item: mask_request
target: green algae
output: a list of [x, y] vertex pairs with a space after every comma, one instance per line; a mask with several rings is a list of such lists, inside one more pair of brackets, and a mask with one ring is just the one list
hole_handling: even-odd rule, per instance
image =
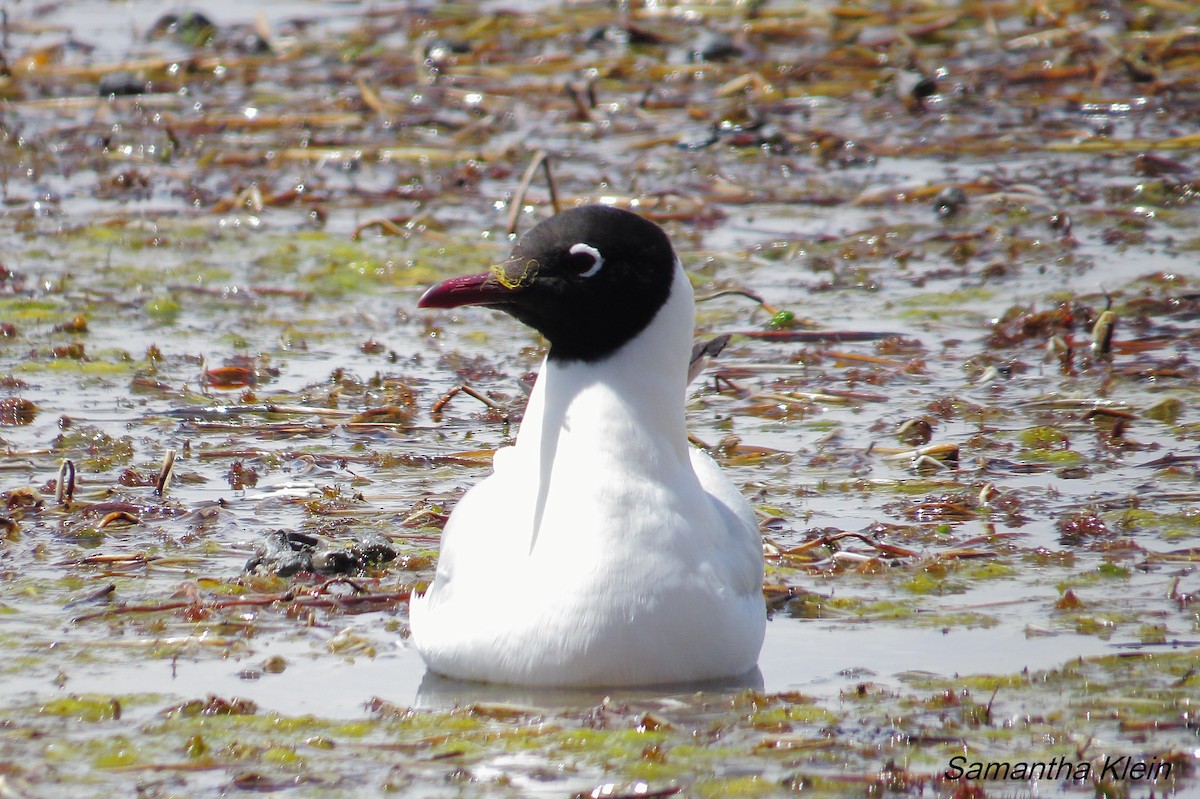
[[94, 722], [119, 718], [121, 714], [121, 704], [119, 698], [92, 696], [70, 696], [49, 701], [38, 708], [38, 713], [67, 717], [77, 721]]
[[[839, 796], [850, 787], [837, 781], [849, 750], [883, 759], [903, 756], [933, 772], [942, 770], [954, 748], [933, 752], [917, 742], [926, 736], [951, 734], [994, 760], [1042, 759], [1062, 749], [1030, 747], [1031, 736], [1057, 741], [1087, 715], [1099, 712], [1106, 729], [1119, 740], [1142, 740], [1154, 723], [1170, 720], [1190, 698], [1186, 678], [1200, 667], [1200, 652], [1081, 659], [1059, 669], [1006, 675], [976, 675], [952, 679], [928, 674], [907, 676], [900, 692], [860, 692], [852, 705], [840, 710], [809, 702], [796, 703], [789, 695], [744, 694], [722, 705], [702, 696], [673, 703], [668, 722], [646, 731], [644, 719], [663, 712], [635, 705], [612, 708], [606, 728], [586, 727], [589, 716], [542, 710], [539, 724], [527, 726], [522, 717], [480, 716], [459, 710], [388, 712], [351, 723], [275, 714], [223, 716], [155, 714], [138, 724], [137, 740], [127, 732], [109, 733], [125, 726], [105, 710], [114, 706], [109, 697], [87, 697], [88, 728], [63, 726], [31, 736], [9, 736], [7, 747], [33, 745], [61, 770], [58, 776], [78, 786], [104, 784], [131, 766], [167, 766], [181, 756], [218, 768], [258, 767], [273, 773], [325, 774], [345, 767], [348, 753], [359, 771], [381, 778], [396, 763], [395, 736], [421, 733], [408, 739], [431, 777], [445, 777], [462, 768], [475, 769], [513, 752], [564, 773], [617, 783], [681, 784], [693, 795], [784, 795], [784, 783], [823, 784]], [[871, 718], [896, 718], [897, 732], [887, 744], [868, 744]], [[1037, 716], [1010, 716], [1013, 707], [1040, 705]], [[1156, 752], [1170, 752], [1169, 734], [1159, 731]], [[81, 759], [100, 772], [69, 771]], [[450, 755], [440, 765], [418, 753]], [[476, 785], [487, 796], [502, 786]], [[260, 745], [248, 739], [263, 733], [269, 738]], [[80, 712], [63, 704], [64, 716]], [[547, 733], [547, 726], [568, 728]]]
[[26, 374], [51, 373], [66, 373], [78, 376], [82, 379], [87, 378], [99, 378], [123, 376], [129, 375], [137, 369], [138, 365], [131, 361], [55, 359], [47, 361], [27, 361], [20, 365], [19, 371]]
[[7, 322], [23, 326], [42, 326], [65, 322], [71, 315], [70, 307], [64, 302], [54, 299], [37, 299], [14, 297], [0, 297], [0, 318]]
[[99, 769], [119, 769], [132, 766], [140, 762], [142, 758], [141, 748], [132, 740], [124, 736], [119, 735], [103, 741], [94, 741], [85, 754], [85, 758], [90, 756], [92, 767]]
[[944, 292], [924, 292], [920, 294], [903, 300], [902, 304], [912, 308], [906, 313], [914, 313], [919, 310], [934, 313], [950, 311], [960, 311], [966, 306], [986, 304], [990, 305], [996, 296], [995, 290], [985, 287]]
[[933, 594], [938, 595], [965, 593], [968, 589], [968, 584], [961, 577], [947, 572], [938, 565], [913, 574], [899, 585], [901, 589], [912, 594], [923, 595]]
[[170, 324], [176, 321], [184, 306], [172, 298], [163, 296], [149, 299], [145, 302], [144, 311], [148, 317], [162, 324]]
[[1053, 427], [1040, 426], [1023, 430], [1019, 437], [1022, 446], [1029, 450], [1039, 450], [1044, 451], [1056, 449], [1064, 449], [1069, 447], [1070, 438], [1063, 432]]
[[[749, 51], [725, 64], [667, 65], [660, 41], [599, 50], [581, 40], [612, 13], [587, 6], [487, 15], [474, 4], [262, 26], [279, 52], [230, 55], [202, 37], [184, 84], [102, 112], [45, 116], [41, 99], [94, 95], [76, 64], [12, 70], [3, 87], [14, 123], [34, 132], [1, 141], [11, 236], [0, 275], [0, 391], [31, 397], [40, 410], [32, 425], [4, 431], [0, 641], [7, 653], [0, 671], [40, 699], [4, 697], [3, 776], [15, 795], [227, 795], [239, 791], [347, 797], [394, 790], [398, 795], [584, 795], [680, 788], [682, 796], [955, 795], [976, 787], [938, 780], [953, 753], [1009, 760], [1085, 756], [1098, 748], [1163, 755], [1194, 749], [1195, 658], [1166, 650], [1197, 630], [1194, 577], [1195, 499], [1190, 461], [1147, 466], [1164, 454], [1191, 457], [1188, 280], [1168, 277], [1195, 246], [1189, 180], [1136, 177], [1136, 157], [1076, 158], [1070, 147], [1123, 145], [1132, 114], [1105, 110], [1096, 136], [1078, 143], [1045, 131], [1078, 131], [1092, 94], [1145, 96], [1154, 110], [1136, 121], [1152, 154], [1153, 136], [1180, 123], [1159, 82], [1130, 83], [1126, 74], [1148, 53], [1188, 75], [1187, 47], [1166, 44], [1192, 21], [1165, 4], [1103, 29], [1127, 70], [1088, 70], [1081, 82], [1055, 72], [1060, 62], [1092, 58], [1096, 28], [1085, 10], [968, 7], [933, 33], [878, 4], [828, 10], [751, 3], [628, 10], [626, 17], [675, 46], [701, 27], [730, 25]], [[71, 693], [74, 680], [194, 662], [253, 672], [270, 644], [306, 645], [312, 663], [375, 652], [379, 657], [408, 631], [402, 604], [359, 614], [291, 602], [221, 608], [219, 602], [295, 592], [400, 590], [429, 583], [444, 511], [482, 474], [478, 465], [436, 463], [446, 455], [505, 444], [512, 428], [458, 396], [439, 420], [428, 407], [460, 382], [519, 406], [521, 375], [544, 353], [505, 317], [415, 311], [418, 289], [446, 276], [482, 270], [504, 255], [504, 213], [531, 147], [551, 142], [564, 204], [612, 190], [660, 214], [699, 293], [737, 285], [762, 295], [768, 310], [732, 297], [701, 305], [700, 332], [825, 332], [840, 328], [897, 335], [866, 345], [739, 336], [713, 367], [734, 363], [767, 370], [694, 389], [688, 421], [702, 441], [730, 435], [787, 453], [766, 468], [748, 463], [730, 468], [762, 511], [774, 550], [795, 550], [813, 536], [859, 531], [862, 537], [781, 557], [767, 566], [771, 589], [801, 588], [771, 624], [854, 631], [865, 642], [873, 634], [953, 629], [1056, 635], [1057, 668], [1002, 674], [840, 678], [808, 672], [808, 639], [797, 651], [795, 681], [823, 693], [798, 705], [793, 696], [705, 694], [553, 706], [509, 720], [500, 712], [406, 710], [352, 719], [270, 712], [223, 716], [170, 712], [183, 698]], [[383, 532], [413, 558], [349, 579], [246, 577], [240, 571], [254, 545], [273, 529], [345, 538]], [[971, 92], [939, 91], [928, 109], [895, 104], [895, 49], [910, 64], [945, 64], [950, 80], [995, 87], [983, 132], [967, 125]], [[959, 463], [928, 476], [880, 457], [904, 418], [931, 422], [933, 441], [963, 444]], [[762, 420], [737, 411], [759, 393], [841, 390], [869, 397]], [[322, 410], [359, 412], [390, 403], [389, 384], [412, 385], [413, 424], [364, 430]], [[243, 358], [272, 370], [256, 386], [216, 393], [198, 385], [204, 369]], [[679, 149], [679, 131], [693, 125], [727, 134], [713, 109], [762, 133], [752, 147], [721, 137], [710, 149]], [[178, 213], [107, 196], [110, 167], [153, 172], [156, 202]], [[436, 65], [393, 45], [396, 32], [460, 39], [474, 49]], [[1110, 301], [1121, 317], [1113, 359], [1099, 364], [1087, 346], [1089, 318]], [[379, 158], [381, 147], [480, 146], [481, 159]], [[1035, 310], [1064, 304], [1075, 315], [1068, 360]], [[94, 216], [62, 208], [27, 216], [22, 197], [47, 193], [97, 204]], [[1143, 409], [1122, 433], [1087, 421], [1086, 408], [1108, 405]], [[122, 156], [122, 141], [161, 142], [170, 127], [171, 164]], [[599, 102], [569, 110], [560, 87], [594, 73]], [[1108, 528], [1066, 537], [1054, 525], [1084, 505]], [[940, 217], [934, 184], [963, 183], [969, 201], [956, 214]], [[259, 488], [234, 490], [226, 477], [234, 461], [258, 472]], [[452, 101], [463, 80], [498, 109], [458, 108]], [[54, 497], [64, 458], [80, 471], [73, 499]], [[1075, 661], [1095, 640], [1145, 651]], [[399, 236], [363, 236], [373, 215], [397, 215]], [[164, 451], [179, 453], [165, 496], [154, 485]], [[244, 127], [227, 100], [259, 106], [262, 127]], [[1006, 81], [1010, 68], [1031, 63], [1054, 80]], [[1054, 584], [1078, 590], [1082, 608], [1055, 609]], [[1103, 795], [1148, 792], [1147, 784], [1077, 786]], [[28, 20], [18, 19], [6, 58], [18, 66]], [[1028, 322], [1007, 340], [992, 339], [993, 319]], [[549, 213], [536, 183], [522, 225]], [[772, 85], [726, 93], [728, 81], [769, 75]], [[917, 175], [928, 191], [890, 187], [893, 171]], [[266, 680], [291, 680], [292, 668], [236, 683], [251, 693]], [[292, 205], [286, 194], [297, 173], [313, 205]], [[300, 159], [304, 150], [345, 148], [330, 164]], [[1007, 55], [979, 71], [979, 41]], [[673, 193], [696, 203], [699, 211], [654, 204]], [[871, 45], [881, 30], [901, 30], [899, 45]], [[429, 79], [420, 102], [408, 94], [411, 75]], [[1027, 784], [987, 783], [988, 795], [1025, 790]], [[404, 522], [428, 501], [436, 521]], [[1134, 213], [1134, 203], [1169, 205], [1171, 213]], [[112, 508], [140, 518], [101, 527]], [[929, 670], [957, 644], [929, 648]], [[158, 343], [144, 363], [121, 354]], [[1025, 133], [1031, 107], [1047, 122]]]
[[[796, 618], [835, 620], [839, 619], [878, 623], [907, 623], [918, 627], [939, 629], [962, 628], [989, 628], [1000, 624], [999, 618], [985, 613], [970, 611], [947, 611], [924, 607], [919, 600], [872, 600], [847, 596], [823, 597], [813, 594], [804, 594], [788, 604], [788, 614]], [[913, 590], [913, 579], [902, 583], [901, 587], [913, 593], [943, 593], [933, 588], [926, 590]]]
[[54, 449], [65, 456], [77, 458], [81, 466], [94, 471], [105, 471], [119, 465], [131, 463], [135, 450], [134, 440], [129, 436], [113, 436], [94, 426], [88, 425], [70, 426], [54, 440]]
[[1175, 513], [1169, 513], [1133, 508], [1103, 514], [1103, 518], [1116, 529], [1132, 534], [1143, 533], [1151, 533], [1168, 542], [1180, 542], [1200, 536], [1200, 509], [1189, 507]]

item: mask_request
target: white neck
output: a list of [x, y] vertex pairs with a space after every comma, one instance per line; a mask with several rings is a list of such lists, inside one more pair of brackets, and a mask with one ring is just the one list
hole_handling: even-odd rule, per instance
[[[518, 435], [517, 448], [524, 449], [534, 447], [546, 456], [548, 440], [564, 443], [582, 433], [580, 426], [601, 431], [623, 424], [659, 431], [658, 440], [635, 441], [639, 445], [670, 448], [678, 457], [686, 456], [685, 404], [688, 366], [694, 328], [694, 301], [692, 288], [678, 261], [668, 300], [643, 331], [604, 360], [593, 363], [544, 360]], [[624, 456], [640, 454], [624, 450]], [[592, 416], [583, 416], [586, 409]]]
[[678, 260], [668, 300], [643, 331], [607, 358], [597, 363], [545, 361], [533, 390], [518, 436], [515, 452], [539, 478], [538, 497], [533, 513], [534, 542], [540, 527], [552, 474], [571, 475], [573, 480], [597, 480], [607, 472], [643, 474], [648, 480], [660, 480], [683, 469], [690, 471], [684, 409], [690, 352], [694, 328], [694, 295], [690, 284]]

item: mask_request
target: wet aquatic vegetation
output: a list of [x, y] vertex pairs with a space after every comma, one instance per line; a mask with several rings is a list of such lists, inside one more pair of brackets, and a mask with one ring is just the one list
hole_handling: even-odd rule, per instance
[[[944, 776], [952, 756], [1014, 764], [1058, 757], [1093, 765], [1088, 778], [1062, 780], [1069, 793], [1194, 790], [1198, 530], [1196, 318], [1196, 37], [1194, 12], [1181, 3], [934, 6], [692, 3], [506, 11], [474, 2], [388, 9], [316, 3], [248, 17], [229, 3], [118, 25], [88, 3], [9, 10], [0, 87], [0, 237], [0, 636], [5, 652], [1, 754], [8, 784], [32, 794], [280, 792], [609, 795], [955, 794], [975, 788]], [[762, 691], [472, 700], [422, 687], [403, 643], [407, 595], [429, 581], [446, 512], [515, 432], [541, 343], [508, 322], [472, 311], [416, 312], [418, 289], [444, 276], [478, 271], [552, 208], [588, 201], [629, 206], [666, 225], [696, 283], [700, 333], [733, 335], [694, 384], [688, 424], [762, 512], [772, 618]], [[1103, 771], [1107, 756], [1176, 764], [1157, 784]], [[1025, 790], [1026, 782], [983, 781], [989, 795]]]
[[320, 541], [313, 536], [277, 531], [268, 536], [262, 550], [246, 564], [246, 571], [267, 570], [282, 577], [290, 576], [299, 572], [314, 573], [343, 573], [358, 572], [383, 565], [396, 559], [397, 553], [388, 539], [378, 536], [340, 548], [320, 547]]
[[[272, 784], [348, 795], [356, 791], [464, 782], [483, 795], [519, 795], [547, 778], [585, 795], [643, 795], [682, 790], [695, 795], [784, 795], [801, 783], [833, 795], [861, 795], [863, 790], [953, 789], [945, 761], [966, 749], [971, 760], [1030, 761], [1058, 757], [1097, 774], [1063, 784], [1085, 792], [1102, 779], [1105, 757], [1074, 726], [1091, 717], [1090, 729], [1128, 738], [1130, 743], [1110, 756], [1172, 763], [1172, 768], [1154, 783], [1167, 792], [1187, 778], [1188, 760], [1184, 751], [1148, 742], [1147, 735], [1162, 728], [1186, 729], [1189, 720], [1187, 680], [1196, 658], [1176, 655], [1107, 658], [1077, 662], [1053, 670], [952, 680], [921, 672], [902, 675], [900, 692], [862, 681], [831, 711], [804, 693], [740, 693], [691, 703], [648, 699], [559, 710], [478, 702], [447, 712], [413, 710], [375, 699], [363, 719], [351, 722], [271, 713], [251, 703], [211, 696], [171, 704], [155, 697], [80, 695], [31, 708], [9, 739], [51, 736], [56, 740], [45, 785], [101, 790], [135, 776], [163, 786], [173, 782], [204, 792], [235, 785]], [[841, 755], [847, 747], [879, 760], [873, 769], [848, 771]], [[1022, 712], [1067, 690], [1081, 698], [1067, 708]], [[870, 707], [885, 720], [882, 728], [861, 717]], [[22, 786], [34, 777], [19, 767], [11, 776]]]

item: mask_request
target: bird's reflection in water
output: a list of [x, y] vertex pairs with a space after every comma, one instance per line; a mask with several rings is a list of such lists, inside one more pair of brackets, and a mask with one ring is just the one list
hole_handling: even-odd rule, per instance
[[729, 678], [687, 683], [673, 683], [642, 687], [594, 688], [545, 688], [462, 681], [442, 676], [427, 670], [417, 690], [414, 707], [429, 710], [441, 710], [476, 704], [506, 704], [548, 709], [576, 706], [591, 706], [606, 701], [640, 701], [668, 699], [673, 696], [691, 696], [699, 692], [717, 694], [752, 690], [763, 691], [764, 683], [761, 671], [757, 668]]

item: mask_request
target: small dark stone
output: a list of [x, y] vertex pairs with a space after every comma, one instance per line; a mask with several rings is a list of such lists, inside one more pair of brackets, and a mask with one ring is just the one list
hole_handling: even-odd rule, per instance
[[264, 548], [266, 555], [275, 554], [315, 548], [317, 542], [315, 538], [298, 533], [281, 530], [277, 530], [268, 534], [264, 541]]
[[289, 547], [295, 551], [312, 551], [318, 546], [319, 540], [317, 537], [297, 532], [292, 532], [278, 531], [282, 533]]
[[234, 49], [238, 52], [253, 55], [265, 55], [273, 53], [273, 49], [268, 41], [255, 31], [248, 31], [237, 37], [232, 44]]
[[132, 72], [125, 70], [120, 70], [102, 75], [98, 83], [98, 94], [102, 97], [133, 96], [144, 94], [149, 90], [149, 83]]
[[610, 44], [622, 46], [629, 45], [649, 45], [662, 43], [661, 37], [633, 25], [624, 25], [610, 24], [595, 27], [586, 35], [585, 44], [591, 46], [601, 44]]
[[351, 572], [357, 569], [359, 564], [353, 553], [344, 549], [326, 550], [315, 553], [311, 559], [313, 570], [324, 573], [342, 574]]
[[288, 553], [274, 559], [265, 561], [260, 564], [282, 577], [290, 576], [302, 572], [314, 572], [313, 557], [308, 553]]
[[716, 129], [711, 127], [702, 131], [685, 133], [681, 137], [675, 146], [680, 149], [687, 150], [696, 150], [703, 149], [712, 145], [718, 141], [718, 133]]
[[171, 36], [183, 44], [193, 47], [200, 47], [208, 45], [216, 35], [217, 25], [202, 12], [186, 12], [180, 15], [169, 13], [159, 18], [150, 29], [147, 35], [152, 39]]
[[179, 19], [179, 15], [172, 13], [168, 13], [159, 17], [150, 28], [147, 34], [147, 38], [158, 38], [173, 30], [178, 23]]
[[287, 577], [301, 571], [312, 571], [312, 550], [317, 547], [317, 540], [313, 536], [302, 533], [291, 533], [287, 530], [277, 530], [267, 535], [263, 541], [263, 546], [255, 556], [246, 562], [245, 571], [269, 571], [281, 577]]
[[731, 36], [723, 32], [704, 30], [697, 35], [689, 47], [688, 60], [693, 62], [706, 61], [721, 61], [735, 58], [743, 54], [742, 49], [735, 44]]
[[935, 211], [939, 217], [946, 218], [959, 213], [968, 203], [968, 198], [964, 190], [957, 186], [949, 186], [942, 190], [935, 198]]
[[332, 547], [315, 536], [277, 529], [266, 536], [260, 550], [244, 567], [246, 572], [261, 571], [285, 577], [302, 572], [314, 572], [328, 574], [343, 574], [352, 573], [395, 560], [398, 556], [397, 550], [385, 536], [374, 534], [366, 536], [348, 547]]
[[266, 556], [274, 556], [293, 551], [287, 540], [285, 531], [276, 531], [267, 535], [262, 550], [262, 554]]
[[370, 535], [350, 548], [356, 557], [360, 566], [367, 566], [390, 562], [398, 558], [398, 552], [387, 538], [377, 535]]
[[893, 79], [893, 89], [897, 97], [906, 103], [920, 103], [937, 92], [938, 87], [935, 79], [923, 73], [912, 71], [900, 70], [895, 73]]
[[424, 51], [425, 58], [431, 62], [440, 63], [454, 56], [467, 54], [471, 52], [471, 47], [469, 43], [437, 38], [432, 40], [425, 46]]
[[925, 99], [935, 94], [938, 89], [937, 82], [932, 78], [928, 76], [922, 76], [913, 86], [910, 91], [911, 96], [916, 99], [921, 100]]
[[313, 551], [319, 542], [315, 537], [295, 532], [276, 530], [266, 536], [260, 551], [246, 563], [244, 570], [250, 572], [258, 570], [267, 571], [285, 577], [301, 572], [313, 571]]

